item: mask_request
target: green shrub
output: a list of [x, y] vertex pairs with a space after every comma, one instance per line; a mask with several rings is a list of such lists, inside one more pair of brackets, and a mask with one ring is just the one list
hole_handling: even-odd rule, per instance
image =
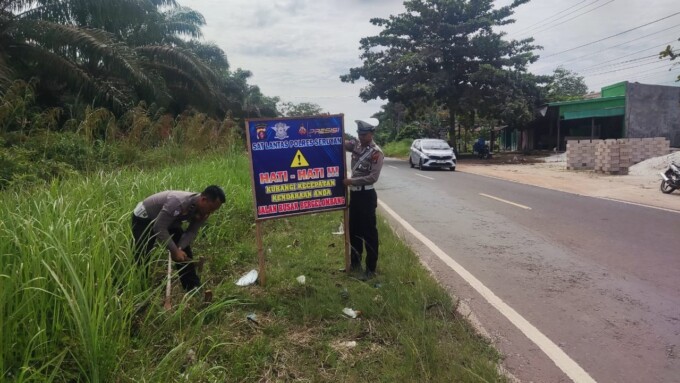
[[423, 137], [424, 133], [422, 128], [416, 123], [411, 123], [403, 126], [396, 138], [397, 141], [400, 141], [404, 139], [415, 139]]
[[24, 185], [57, 178], [74, 173], [73, 167], [68, 164], [58, 161], [40, 158], [40, 154], [32, 150], [20, 147], [0, 147], [0, 190], [4, 189], [11, 185]]
[[403, 140], [391, 142], [385, 145], [382, 149], [386, 156], [393, 157], [406, 157], [409, 155], [410, 147], [413, 141], [412, 139], [403, 139]]
[[39, 155], [39, 158], [67, 164], [77, 170], [82, 171], [87, 170], [92, 167], [94, 159], [92, 147], [85, 137], [72, 132], [63, 132], [59, 133], [50, 131], [41, 131], [36, 134], [29, 136], [24, 146]]

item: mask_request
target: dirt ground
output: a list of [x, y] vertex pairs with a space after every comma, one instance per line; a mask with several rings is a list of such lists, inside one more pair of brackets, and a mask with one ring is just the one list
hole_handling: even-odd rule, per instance
[[587, 196], [611, 199], [678, 211], [680, 212], [680, 190], [668, 195], [661, 193], [659, 188], [661, 179], [656, 170], [644, 175], [609, 175], [599, 174], [592, 171], [578, 171], [566, 170], [565, 162], [544, 162], [540, 156], [532, 156], [526, 157], [514, 154], [503, 154], [490, 161], [461, 158], [458, 163], [456, 171], [471, 173], [498, 178], [525, 184]]

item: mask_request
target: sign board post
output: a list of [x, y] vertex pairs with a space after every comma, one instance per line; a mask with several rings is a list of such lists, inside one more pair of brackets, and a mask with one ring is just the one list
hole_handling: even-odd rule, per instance
[[334, 115], [246, 120], [247, 130], [247, 141], [251, 164], [251, 176], [254, 201], [259, 263], [259, 278], [263, 285], [265, 281], [265, 265], [262, 241], [262, 221], [271, 219], [312, 213], [345, 210], [344, 218], [345, 248], [345, 266], [347, 271], [350, 262], [348, 240], [347, 188], [342, 184], [346, 174], [346, 166], [344, 144], [344, 114]]

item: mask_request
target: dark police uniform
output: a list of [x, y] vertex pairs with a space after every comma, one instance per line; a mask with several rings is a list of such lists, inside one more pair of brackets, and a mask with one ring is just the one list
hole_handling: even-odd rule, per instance
[[[153, 195], [140, 202], [134, 210], [132, 216], [132, 228], [134, 241], [135, 259], [140, 264], [146, 264], [156, 242], [162, 243], [172, 252], [182, 249], [189, 259], [193, 259], [193, 254], [190, 245], [196, 236], [200, 227], [208, 220], [197, 211], [196, 202], [201, 194], [181, 191], [164, 191]], [[193, 262], [175, 263], [175, 267], [179, 270], [180, 282], [186, 291], [199, 287], [201, 283]], [[189, 222], [186, 232], [182, 227], [183, 222]]]
[[[366, 275], [370, 276], [374, 274], [377, 266], [379, 243], [376, 219], [377, 195], [373, 184], [378, 180], [383, 163], [384, 154], [373, 140], [368, 146], [361, 146], [360, 142], [345, 142], [345, 149], [352, 153], [351, 164], [352, 168], [350, 192], [349, 221], [349, 226], [351, 250], [351, 271], [361, 271], [362, 253], [365, 245], [366, 253]], [[362, 121], [357, 121], [359, 133], [373, 132], [375, 127]]]

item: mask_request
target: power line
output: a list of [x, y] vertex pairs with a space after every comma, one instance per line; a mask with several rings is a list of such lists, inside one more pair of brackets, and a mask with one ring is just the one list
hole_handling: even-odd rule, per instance
[[[549, 22], [551, 22], [549, 20], [556, 16], [573, 8], [589, 0], [583, 0], [578, 3], [570, 7], [558, 12], [543, 20], [526, 27], [514, 32], [514, 33], [518, 34], [522, 34], [525, 31], [527, 31], [534, 28], [535, 26]], [[597, 0], [594, 2], [596, 2], [601, 0]]]
[[614, 67], [635, 62], [658, 62], [659, 58], [659, 54], [654, 54], [656, 55], [645, 56], [633, 59], [622, 61], [608, 65], [600, 64], [584, 69], [578, 72], [580, 74], [586, 74], [595, 71], [599, 71], [606, 68]]
[[661, 71], [659, 71], [660, 68], [664, 68], [666, 66], [662, 66], [646, 71], [629, 75], [625, 75], [625, 79], [621, 79], [622, 75], [618, 75], [618, 76], [611, 80], [603, 80], [596, 82], [593, 86], [596, 88], [616, 82], [627, 81], [633, 82], [634, 81], [640, 81], [648, 78], [652, 78], [659, 75], [673, 71], [676, 69], [680, 69], [680, 66], [676, 68], [665, 69]]
[[[568, 22], [584, 15], [592, 12], [611, 3], [616, 0], [611, 0], [597, 7], [580, 14], [577, 15], [560, 23], [551, 25], [545, 28], [540, 29], [536, 31], [532, 32], [533, 34], [543, 32], [556, 27], [560, 25], [564, 24]], [[591, 5], [594, 4], [593, 2]]]
[[[629, 43], [643, 39], [650, 36], [654, 35], [676, 28], [680, 27], [680, 24], [679, 24], [656, 32], [639, 37], [632, 40], [627, 41], [617, 45], [598, 50], [598, 54], [605, 51], [625, 45]], [[592, 53], [587, 54], [567, 60], [562, 63], [566, 63], [581, 59], [582, 58], [588, 57], [592, 55]], [[674, 42], [674, 40], [666, 44]], [[622, 56], [625, 57], [627, 56]]]
[[632, 74], [622, 73], [616, 73], [617, 71], [611, 71], [608, 73], [615, 73], [617, 74], [608, 76], [609, 80], [603, 79], [594, 83], [593, 88], [599, 88], [603, 86], [623, 81], [634, 82], [639, 82], [649, 78], [653, 78], [657, 76], [660, 76], [673, 70], [674, 69], [666, 69], [659, 71], [660, 68], [665, 68], [665, 66], [660, 66], [662, 67], [657, 67], [650, 70]]
[[[588, 75], [589, 77], [593, 77], [600, 76], [606, 74], [617, 72], [624, 70], [632, 69], [641, 67], [653, 64], [655, 64], [655, 62], [650, 63], [638, 65], [637, 65], [624, 68], [621, 68], [609, 71], [594, 73]], [[654, 69], [659, 69], [668, 65], [668, 63], [664, 63], [664, 65], [653, 68]]]
[[593, 2], [585, 5], [551, 21], [547, 23], [543, 22], [542, 22], [540, 26], [528, 29], [520, 34], [523, 35], [527, 35], [531, 34], [533, 30], [536, 30], [544, 28], [545, 26], [551, 22], [556, 22], [575, 13], [580, 11], [597, 3], [602, 0], [596, 0]]
[[[656, 47], [649, 48], [633, 53], [629, 55], [621, 56], [614, 59], [610, 60], [604, 62], [578, 71], [577, 74], [582, 74], [592, 69], [596, 69], [600, 67], [613, 67], [627, 63], [646, 60], [647, 61], [655, 61], [650, 59], [653, 58], [659, 59], [659, 53], [653, 55], [641, 57], [629, 60], [623, 61], [608, 65], [604, 65], [604, 64], [626, 57], [645, 51], [653, 49], [659, 49], [657, 45]], [[664, 46], [667, 44], [662, 44], [660, 46]]]
[[[666, 44], [663, 44], [649, 48], [644, 49], [627, 55], [617, 57], [617, 58], [612, 59], [593, 66], [582, 69], [583, 70], [588, 70], [602, 65], [620, 59], [632, 56], [632, 55], [653, 49], [660, 49], [657, 47], [663, 46]], [[658, 54], [654, 55], [658, 57]]]
[[551, 57], [562, 54], [568, 52], [604, 41], [614, 37], [616, 37], [652, 24], [656, 23], [680, 14], [680, 11], [670, 15], [656, 20], [636, 27], [627, 30], [601, 39], [585, 44], [572, 48], [552, 54], [544, 57], [545, 58]]

